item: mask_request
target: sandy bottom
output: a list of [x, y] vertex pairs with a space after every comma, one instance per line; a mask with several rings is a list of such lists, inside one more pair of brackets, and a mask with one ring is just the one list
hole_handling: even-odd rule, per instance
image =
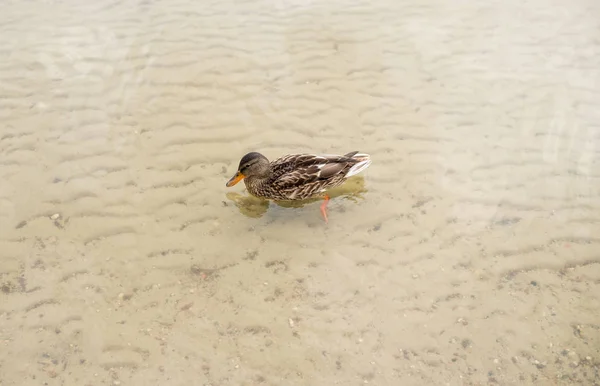
[[[600, 379], [600, 2], [596, 1], [289, 0], [203, 1], [66, 1], [3, 1], [0, 17], [0, 262], [0, 385], [395, 385], [599, 385]], [[355, 150], [372, 154], [371, 168], [334, 192], [327, 225], [321, 220], [318, 201], [288, 207], [250, 199], [242, 186], [224, 188], [244, 152], [258, 150], [270, 158], [293, 152], [344, 153]]]

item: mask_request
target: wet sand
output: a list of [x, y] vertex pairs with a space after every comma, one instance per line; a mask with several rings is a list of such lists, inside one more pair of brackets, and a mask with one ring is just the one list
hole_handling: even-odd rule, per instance
[[[3, 2], [0, 23], [0, 241], [0, 385], [600, 385], [600, 6], [594, 1], [335, 1], [87, 2], [73, 1]], [[242, 186], [224, 188], [244, 152], [257, 150], [272, 158], [291, 152], [370, 153], [374, 161], [370, 168], [334, 193], [327, 226], [320, 218], [318, 201], [292, 208], [250, 200]]]

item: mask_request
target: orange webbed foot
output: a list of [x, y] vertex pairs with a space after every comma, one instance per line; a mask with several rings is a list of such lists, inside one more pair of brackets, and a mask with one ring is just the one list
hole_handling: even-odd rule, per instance
[[327, 210], [327, 205], [330, 199], [331, 198], [327, 195], [326, 196], [325, 194], [324, 201], [320, 207], [321, 212], [324, 219], [326, 223], [328, 223]]

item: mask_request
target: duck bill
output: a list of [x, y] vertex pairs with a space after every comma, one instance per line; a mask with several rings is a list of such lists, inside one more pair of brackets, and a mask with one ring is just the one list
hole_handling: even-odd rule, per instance
[[245, 177], [242, 173], [238, 171], [227, 183], [226, 186], [229, 187], [236, 185], [239, 182], [245, 178]]

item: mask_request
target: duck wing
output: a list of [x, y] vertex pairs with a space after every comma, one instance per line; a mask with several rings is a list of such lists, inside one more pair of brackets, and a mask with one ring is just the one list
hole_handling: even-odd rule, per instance
[[350, 153], [344, 156], [336, 155], [318, 155], [306, 154], [285, 156], [273, 162], [271, 166], [272, 173], [270, 185], [283, 195], [291, 199], [310, 196], [317, 193], [325, 187], [333, 185], [343, 181], [349, 169], [358, 161], [350, 157], [355, 154]]

